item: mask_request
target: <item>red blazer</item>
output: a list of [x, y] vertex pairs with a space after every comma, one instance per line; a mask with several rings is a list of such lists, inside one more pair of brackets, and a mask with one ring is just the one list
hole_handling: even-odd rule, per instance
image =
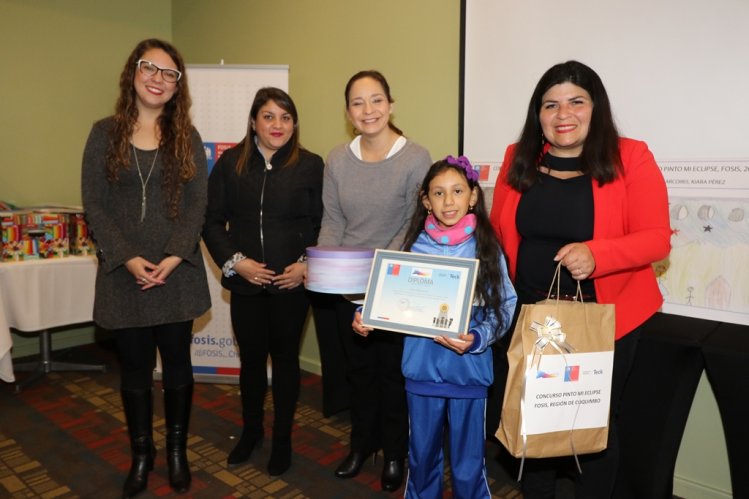
[[[585, 242], [592, 252], [596, 265], [592, 275], [598, 302], [616, 304], [616, 339], [621, 338], [641, 324], [657, 311], [663, 301], [651, 264], [666, 257], [670, 250], [670, 227], [666, 184], [652, 154], [644, 142], [622, 138], [619, 144], [624, 173], [601, 187], [593, 180], [594, 220], [593, 239]], [[508, 259], [510, 277], [514, 282], [520, 237], [516, 227], [516, 212], [522, 194], [507, 185], [507, 176], [514, 154], [515, 144], [507, 148], [495, 190], [490, 218]]]

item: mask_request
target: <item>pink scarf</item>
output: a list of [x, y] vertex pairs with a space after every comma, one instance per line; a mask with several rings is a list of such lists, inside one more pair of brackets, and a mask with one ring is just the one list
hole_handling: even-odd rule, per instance
[[425, 230], [430, 237], [440, 244], [453, 246], [461, 243], [467, 240], [474, 234], [477, 222], [476, 216], [471, 213], [465, 215], [458, 223], [451, 227], [447, 228], [442, 228], [438, 223], [434, 215], [430, 213], [425, 220]]

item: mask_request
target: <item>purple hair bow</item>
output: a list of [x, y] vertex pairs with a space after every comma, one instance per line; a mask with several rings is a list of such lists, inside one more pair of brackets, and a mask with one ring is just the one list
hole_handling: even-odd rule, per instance
[[466, 177], [471, 181], [476, 182], [479, 180], [479, 175], [478, 171], [474, 169], [467, 157], [462, 155], [457, 158], [449, 154], [444, 160], [449, 164], [461, 167], [465, 170]]

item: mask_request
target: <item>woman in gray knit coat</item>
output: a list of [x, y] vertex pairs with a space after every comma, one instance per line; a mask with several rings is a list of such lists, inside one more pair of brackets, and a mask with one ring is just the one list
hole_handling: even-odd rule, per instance
[[[346, 113], [357, 134], [353, 141], [334, 148], [328, 156], [324, 175], [323, 194], [324, 213], [318, 242], [319, 246], [337, 246], [400, 249], [412, 214], [420, 185], [432, 161], [427, 150], [404, 136], [390, 120], [393, 104], [389, 86], [384, 76], [376, 70], [360, 71], [351, 77], [345, 89]], [[325, 322], [326, 326], [317, 330], [321, 346], [321, 357], [325, 356], [322, 345], [338, 339], [345, 353], [347, 378], [350, 383], [351, 431], [350, 452], [337, 468], [334, 474], [340, 478], [351, 478], [357, 475], [367, 457], [382, 447], [384, 458], [381, 482], [382, 490], [393, 491], [401, 487], [404, 478], [408, 436], [408, 417], [404, 381], [400, 367], [403, 344], [402, 334], [379, 330], [365, 338], [352, 333], [351, 321], [357, 305], [339, 296], [333, 306], [335, 319], [322, 321], [316, 317], [318, 326]]]
[[87, 218], [96, 243], [99, 262], [95, 290], [94, 319], [100, 326], [113, 331], [121, 363], [121, 394], [131, 443], [132, 465], [123, 489], [123, 497], [132, 497], [146, 489], [148, 476], [153, 467], [155, 451], [152, 435], [152, 376], [157, 346], [162, 360], [165, 415], [167, 434], [166, 448], [170, 487], [179, 492], [187, 491], [192, 481], [186, 456], [186, 443], [193, 387], [193, 379], [190, 352], [192, 322], [211, 306], [204, 265], [199, 245], [207, 198], [207, 168], [201, 140], [189, 117], [190, 100], [183, 59], [170, 43], [150, 38], [139, 43], [130, 55], [120, 76], [120, 93], [114, 115], [94, 123], [84, 151], [82, 173], [82, 196]]

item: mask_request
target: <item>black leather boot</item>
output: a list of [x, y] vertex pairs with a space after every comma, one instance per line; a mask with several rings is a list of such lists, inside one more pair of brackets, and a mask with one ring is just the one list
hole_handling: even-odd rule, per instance
[[152, 470], [156, 451], [152, 436], [152, 389], [139, 390], [121, 389], [121, 395], [130, 439], [132, 458], [131, 467], [123, 487], [123, 498], [128, 499], [136, 496], [147, 488], [148, 474]]
[[258, 429], [250, 430], [245, 427], [239, 440], [232, 451], [229, 454], [227, 460], [227, 465], [234, 466], [243, 463], [249, 459], [254, 449], [261, 446], [263, 438], [263, 432], [262, 428]]
[[189, 490], [191, 479], [191, 475], [186, 454], [186, 448], [190, 413], [192, 402], [193, 384], [191, 383], [175, 388], [164, 388], [164, 400], [166, 427], [167, 432], [166, 445], [169, 482], [172, 489], [179, 493], [183, 493]]
[[385, 460], [385, 461], [381, 477], [381, 486], [383, 491], [391, 492], [399, 489], [403, 482], [405, 472], [404, 467], [404, 459], [397, 459], [395, 460]]
[[289, 469], [291, 462], [291, 455], [292, 449], [290, 436], [284, 437], [274, 437], [272, 443], [271, 455], [267, 467], [269, 475], [273, 476], [277, 476], [282, 474]]
[[[352, 478], [358, 475], [365, 461], [371, 453], [365, 452], [351, 451], [348, 455], [339, 465], [335, 471], [335, 476], [339, 478]], [[373, 458], [373, 461], [376, 460], [376, 453]]]

